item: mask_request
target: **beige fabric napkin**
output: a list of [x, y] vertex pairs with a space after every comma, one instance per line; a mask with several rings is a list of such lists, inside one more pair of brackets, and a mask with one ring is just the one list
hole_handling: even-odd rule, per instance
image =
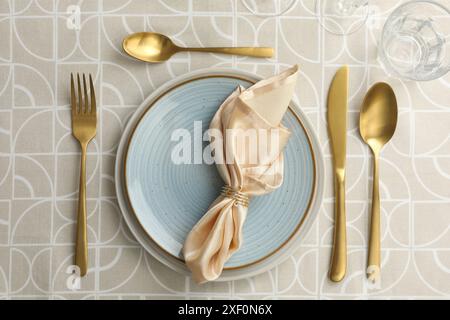
[[298, 73], [298, 66], [294, 66], [279, 75], [260, 81], [248, 89], [238, 87], [221, 106], [210, 124], [212, 143], [216, 165], [227, 188], [213, 203], [207, 212], [193, 228], [186, 239], [183, 250], [185, 261], [196, 282], [201, 283], [218, 279], [226, 262], [242, 245], [242, 229], [247, 213], [247, 198], [268, 193], [280, 187], [283, 181], [283, 151], [290, 134], [280, 123], [293, 95]]

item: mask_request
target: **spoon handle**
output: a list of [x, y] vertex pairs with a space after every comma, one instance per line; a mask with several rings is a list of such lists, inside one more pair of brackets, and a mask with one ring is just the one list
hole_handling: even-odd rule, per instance
[[368, 260], [368, 266], [366, 272], [368, 278], [370, 282], [375, 283], [379, 280], [381, 274], [380, 255], [380, 208], [379, 185], [379, 156], [377, 152], [374, 152], [374, 161], [373, 182], [372, 205], [372, 209], [370, 231], [369, 249]]
[[224, 47], [190, 48], [185, 48], [179, 47], [179, 51], [203, 52], [217, 53], [237, 55], [243, 56], [247, 56], [263, 58], [271, 58], [274, 53], [274, 49], [270, 47]]

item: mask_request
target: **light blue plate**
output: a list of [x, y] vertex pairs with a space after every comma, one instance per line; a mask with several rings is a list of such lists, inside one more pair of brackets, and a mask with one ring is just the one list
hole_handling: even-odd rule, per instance
[[[173, 148], [180, 141], [172, 141], [171, 136], [174, 130], [182, 128], [189, 130], [193, 137], [194, 131], [194, 121], [202, 121], [203, 130], [207, 129], [211, 120], [221, 103], [239, 85], [247, 87], [252, 84], [246, 80], [225, 76], [194, 79], [165, 92], [151, 105], [138, 122], [131, 137], [125, 156], [125, 187], [132, 210], [140, 224], [153, 241], [169, 254], [182, 259], [181, 250], [187, 234], [207, 210], [209, 206], [220, 193], [223, 183], [214, 165], [200, 164], [189, 164], [177, 165], [172, 162], [171, 155]], [[286, 243], [297, 231], [309, 209], [313, 196], [316, 179], [316, 168], [310, 140], [298, 116], [290, 110], [285, 116], [283, 124], [293, 132], [285, 151], [285, 178], [282, 187], [270, 194], [253, 198], [250, 203], [248, 216], [244, 228], [244, 243], [240, 250], [232, 256], [226, 265], [226, 269], [242, 267], [260, 261], [274, 253]]]

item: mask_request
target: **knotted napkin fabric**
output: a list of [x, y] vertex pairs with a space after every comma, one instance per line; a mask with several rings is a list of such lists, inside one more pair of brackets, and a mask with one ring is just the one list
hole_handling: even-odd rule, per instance
[[[280, 124], [282, 118], [292, 98], [298, 74], [298, 66], [294, 66], [278, 75], [261, 81], [247, 89], [239, 87], [221, 105], [210, 124], [211, 141], [215, 163], [224, 182], [223, 192], [212, 204], [204, 215], [193, 228], [188, 235], [183, 248], [184, 259], [196, 282], [201, 283], [214, 280], [220, 276], [226, 262], [240, 247], [243, 241], [242, 230], [247, 214], [248, 203], [252, 196], [267, 194], [280, 187], [283, 181], [284, 162], [282, 153], [290, 134], [289, 130]], [[257, 138], [252, 140], [247, 137]]]

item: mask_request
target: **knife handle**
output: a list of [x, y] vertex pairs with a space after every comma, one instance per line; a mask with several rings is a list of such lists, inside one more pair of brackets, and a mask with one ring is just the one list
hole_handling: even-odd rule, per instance
[[330, 273], [330, 280], [334, 282], [340, 282], [344, 277], [346, 273], [347, 263], [347, 254], [346, 231], [345, 195], [345, 179], [341, 177], [338, 173], [335, 179], [335, 219], [334, 237]]

